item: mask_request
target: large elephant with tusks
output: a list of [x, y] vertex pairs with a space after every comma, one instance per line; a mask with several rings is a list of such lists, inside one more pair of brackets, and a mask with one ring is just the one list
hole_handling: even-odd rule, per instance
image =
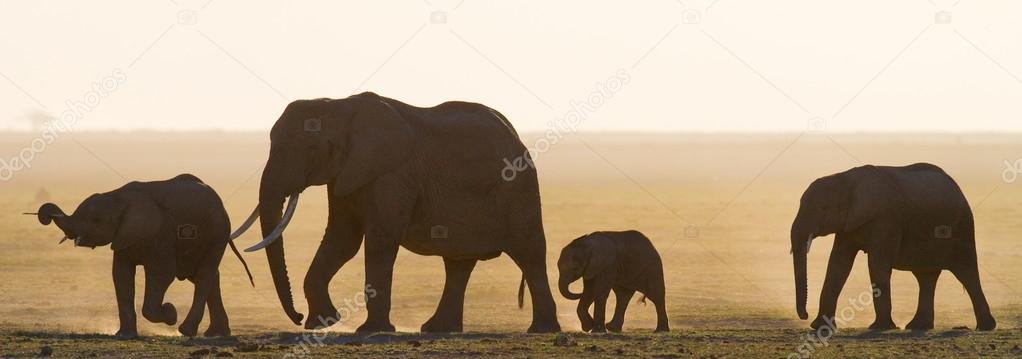
[[[289, 104], [271, 130], [270, 154], [262, 174], [258, 207], [238, 232], [243, 230], [259, 216], [264, 240], [249, 251], [265, 247], [276, 290], [285, 312], [298, 325], [304, 317], [295, 310], [284, 255], [282, 233], [291, 219], [300, 193], [309, 186], [328, 185], [329, 217], [326, 232], [303, 282], [310, 314], [304, 325], [310, 329], [326, 327], [336, 322], [337, 311], [328, 294], [328, 284], [337, 271], [357, 253], [365, 240], [365, 277], [368, 316], [357, 332], [395, 331], [389, 317], [394, 262], [399, 246], [421, 255], [443, 256], [446, 274], [444, 290], [437, 311], [420, 329], [425, 332], [458, 332], [462, 330], [464, 294], [469, 277], [477, 261], [491, 259], [505, 253], [524, 271], [518, 300], [521, 307], [526, 282], [531, 295], [533, 316], [528, 332], [555, 332], [560, 330], [546, 272], [546, 248], [536, 170], [531, 166], [515, 166], [515, 176], [506, 176], [506, 163], [531, 163], [526, 150], [513, 127], [502, 114], [481, 104], [449, 101], [431, 108], [419, 108], [368, 92], [342, 99], [299, 100]], [[289, 202], [282, 216], [285, 197]]]

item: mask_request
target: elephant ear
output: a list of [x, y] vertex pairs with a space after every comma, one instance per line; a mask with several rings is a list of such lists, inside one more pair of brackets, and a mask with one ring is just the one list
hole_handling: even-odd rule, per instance
[[411, 153], [414, 139], [411, 128], [403, 117], [391, 106], [375, 95], [362, 95], [345, 100], [351, 101], [355, 112], [347, 126], [345, 146], [343, 150], [344, 156], [334, 183], [333, 193], [341, 197], [346, 196], [380, 176], [394, 170], [407, 160]]
[[599, 234], [591, 234], [586, 241], [586, 250], [588, 257], [588, 262], [584, 271], [584, 278], [590, 280], [607, 271], [612, 269], [616, 261], [616, 251], [612, 239], [606, 236]]
[[117, 230], [112, 241], [111, 249], [116, 251], [128, 248], [145, 239], [154, 237], [162, 226], [163, 218], [163, 213], [156, 202], [148, 195], [140, 192], [126, 191], [118, 194], [118, 201], [120, 208], [120, 215], [118, 219]]
[[847, 190], [848, 202], [849, 203], [845, 225], [845, 232], [857, 229], [882, 215], [892, 194], [890, 188], [890, 182], [885, 180], [885, 176], [878, 167], [871, 166], [865, 166], [851, 178], [844, 181]]

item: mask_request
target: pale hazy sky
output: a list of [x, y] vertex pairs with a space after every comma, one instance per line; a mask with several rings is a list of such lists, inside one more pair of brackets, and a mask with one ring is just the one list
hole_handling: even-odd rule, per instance
[[[330, 1], [153, 0], [149, 1], [0, 1], [0, 129], [23, 129], [43, 111], [59, 117], [69, 100], [80, 101], [104, 78], [114, 89], [81, 114], [75, 129], [268, 129], [291, 99], [345, 96], [367, 90], [425, 107], [449, 100], [479, 101], [504, 112], [521, 131], [545, 131], [551, 121], [572, 111], [571, 101], [602, 103], [585, 110], [578, 131], [801, 131], [814, 122], [836, 131], [1022, 131], [1022, 2], [1007, 0], [764, 1], [742, 0], [540, 1], [448, 0]], [[619, 88], [599, 90], [597, 83], [623, 80]]]

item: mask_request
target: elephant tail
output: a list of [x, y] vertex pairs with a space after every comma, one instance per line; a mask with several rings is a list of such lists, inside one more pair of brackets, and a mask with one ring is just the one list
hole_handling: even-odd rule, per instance
[[246, 262], [242, 256], [233, 242], [233, 240], [228, 240], [228, 243], [233, 252], [242, 264], [247, 274], [251, 284], [254, 288], [254, 282], [253, 277]]
[[524, 300], [525, 280], [525, 276], [523, 272], [519, 287], [518, 296], [518, 306], [521, 310], [524, 306]]
[[644, 304], [645, 306], [647, 297], [644, 293], [641, 298], [638, 301], [638, 302]]

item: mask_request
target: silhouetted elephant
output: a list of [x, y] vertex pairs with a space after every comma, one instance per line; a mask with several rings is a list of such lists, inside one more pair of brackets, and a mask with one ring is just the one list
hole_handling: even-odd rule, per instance
[[[662, 261], [650, 240], [637, 230], [624, 232], [597, 232], [575, 239], [562, 250], [557, 264], [560, 272], [558, 286], [561, 293], [567, 299], [580, 300], [577, 309], [583, 331], [604, 332], [608, 330], [615, 332], [621, 331], [627, 306], [634, 293], [638, 291], [655, 304], [657, 313], [657, 323], [656, 332], [669, 332], [668, 318], [665, 307], [665, 288]], [[616, 307], [612, 320], [605, 325], [605, 315], [606, 301], [612, 289], [616, 295]], [[584, 288], [581, 294], [572, 293], [569, 288], [570, 284], [583, 277]], [[594, 318], [589, 316], [589, 308], [595, 301]]]
[[[491, 259], [505, 252], [519, 267], [532, 295], [533, 315], [529, 332], [551, 332], [560, 331], [546, 273], [546, 242], [543, 228], [537, 177], [526, 149], [511, 124], [499, 112], [478, 103], [449, 102], [430, 108], [420, 108], [371, 93], [365, 93], [342, 99], [301, 100], [290, 103], [270, 131], [270, 153], [261, 178], [258, 208], [235, 233], [240, 233], [259, 216], [264, 240], [249, 250], [265, 248], [277, 293], [287, 315], [297, 325], [304, 317], [295, 310], [284, 257], [282, 232], [293, 215], [299, 194], [309, 186], [326, 185], [329, 196], [329, 217], [325, 234], [305, 278], [304, 287], [310, 313], [304, 327], [312, 329], [334, 325], [340, 318], [329, 297], [328, 284], [339, 269], [356, 254], [365, 240], [366, 286], [368, 315], [358, 332], [395, 331], [390, 319], [392, 276], [397, 251], [401, 246], [417, 254], [443, 256], [446, 272], [444, 291], [435, 313], [420, 329], [425, 332], [458, 332], [462, 330], [464, 293], [470, 275], [477, 261]], [[287, 208], [282, 218], [283, 200], [290, 195]], [[519, 303], [523, 294], [520, 284]]]
[[194, 282], [195, 290], [191, 307], [178, 332], [190, 337], [195, 336], [206, 306], [210, 312], [210, 325], [204, 336], [230, 336], [230, 329], [220, 290], [218, 266], [228, 243], [248, 271], [247, 265], [229, 239], [230, 223], [220, 198], [215, 191], [190, 174], [184, 174], [165, 181], [133, 182], [107, 193], [93, 194], [80, 204], [71, 216], [52, 203], [43, 204], [37, 213], [39, 221], [45, 225], [54, 222], [64, 233], [64, 240], [72, 239], [76, 247], [96, 247], [110, 244], [113, 251], [113, 274], [120, 324], [116, 337], [126, 339], [137, 337], [136, 316], [134, 301], [136, 266], [144, 266], [145, 290], [142, 312], [143, 317], [154, 323], [176, 324], [177, 312], [173, 304], [163, 302], [166, 291], [175, 278]]
[[791, 244], [794, 266], [798, 316], [807, 320], [807, 255], [812, 240], [817, 237], [836, 234], [821, 295], [819, 314], [810, 327], [817, 329], [825, 325], [834, 326], [837, 299], [853, 265], [854, 258], [860, 250], [868, 254], [869, 272], [873, 287], [876, 318], [870, 329], [881, 330], [897, 328], [891, 317], [890, 279], [892, 269], [912, 271], [919, 283], [920, 290], [917, 314], [905, 328], [917, 330], [933, 329], [934, 323], [934, 291], [941, 270], [950, 270], [965, 287], [972, 301], [979, 330], [992, 330], [997, 327], [981, 288], [976, 255], [974, 220], [969, 204], [956, 182], [939, 167], [929, 164], [915, 164], [907, 167], [863, 166], [841, 173], [821, 178], [811, 184], [801, 199], [801, 204], [791, 230]]

